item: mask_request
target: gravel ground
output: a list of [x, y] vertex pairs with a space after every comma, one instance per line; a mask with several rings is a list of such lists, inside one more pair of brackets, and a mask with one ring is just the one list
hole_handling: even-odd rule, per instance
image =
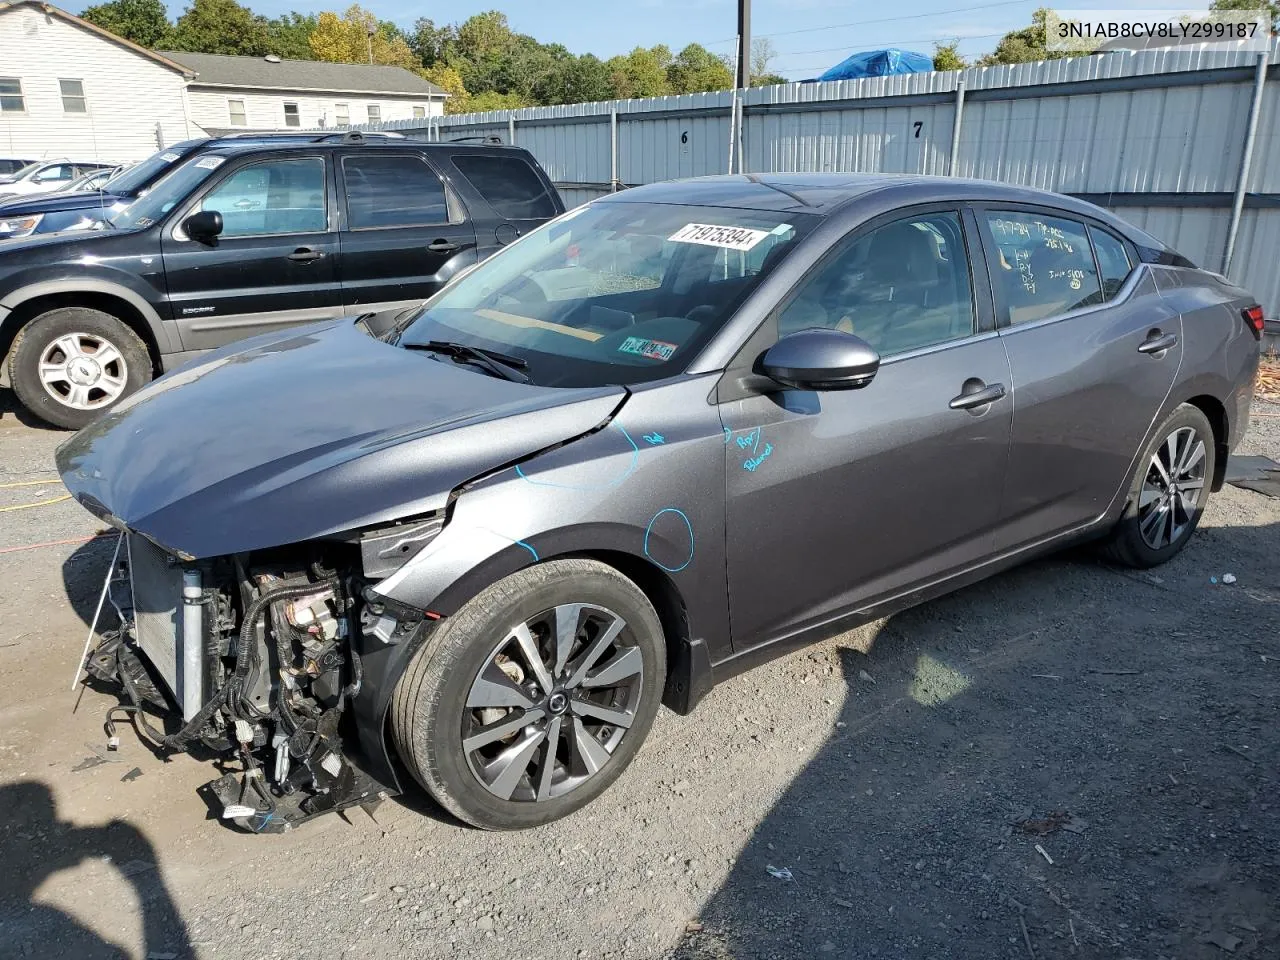
[[[1213, 497], [1198, 535], [1174, 562], [1149, 574], [1106, 569], [1084, 556], [1053, 557], [814, 647], [723, 684], [687, 719], [663, 712], [636, 763], [597, 804], [570, 820], [518, 834], [488, 834], [458, 826], [416, 794], [349, 817], [329, 816], [283, 837], [237, 835], [210, 818], [194, 789], [216, 773], [184, 757], [159, 761], [126, 730], [119, 755], [101, 754], [105, 694], [68, 691], [110, 548], [103, 540], [12, 551], [13, 547], [93, 536], [99, 525], [70, 501], [0, 514], [0, 957], [244, 958], [348, 957], [647, 958], [883, 957], [887, 958], [1280, 957], [1280, 843], [1273, 825], [1280, 807], [1280, 635], [1280, 501], [1231, 487]], [[52, 479], [51, 452], [66, 435], [22, 424], [0, 390], [0, 485]], [[1280, 458], [1280, 406], [1261, 403], [1242, 452]], [[62, 495], [58, 486], [0, 486], [0, 507], [33, 503]], [[1056, 811], [1069, 815], [1072, 829], [1053, 828]], [[1024, 818], [1043, 822], [1044, 835], [1028, 834]]]

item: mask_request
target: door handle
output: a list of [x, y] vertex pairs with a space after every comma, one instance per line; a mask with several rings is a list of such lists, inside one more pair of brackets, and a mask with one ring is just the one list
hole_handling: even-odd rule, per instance
[[[1003, 398], [1006, 392], [1005, 386], [999, 383], [986, 386], [979, 380], [966, 381], [965, 389], [948, 403], [951, 410], [969, 410], [990, 404]], [[971, 384], [974, 388], [970, 389]]]
[[1153, 331], [1154, 335], [1150, 336], [1138, 346], [1138, 352], [1149, 355], [1164, 352], [1178, 344], [1178, 336], [1172, 333], [1161, 335], [1157, 331]]
[[288, 255], [287, 259], [297, 262], [310, 262], [322, 259], [326, 254], [322, 251], [315, 250], [311, 248], [301, 247]]
[[426, 249], [430, 252], [437, 253], [450, 253], [460, 249], [460, 244], [444, 239], [437, 239], [428, 245]]

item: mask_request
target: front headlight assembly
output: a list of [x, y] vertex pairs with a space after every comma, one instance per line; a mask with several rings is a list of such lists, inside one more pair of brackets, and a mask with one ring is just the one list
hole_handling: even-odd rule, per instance
[[7, 217], [0, 213], [0, 239], [6, 239], [26, 237], [33, 233], [43, 219], [43, 214]]

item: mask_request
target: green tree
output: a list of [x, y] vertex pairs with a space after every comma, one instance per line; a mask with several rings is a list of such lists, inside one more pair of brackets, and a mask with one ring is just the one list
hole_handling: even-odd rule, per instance
[[1280, 4], [1274, 3], [1260, 3], [1256, 0], [1213, 0], [1208, 8], [1212, 11], [1223, 11], [1268, 9], [1271, 16], [1273, 33], [1280, 29]]
[[1007, 33], [999, 42], [993, 52], [979, 59], [976, 65], [983, 66], [1010, 64], [1077, 56], [1082, 54], [1059, 51], [1049, 51], [1046, 47], [1046, 19], [1049, 12], [1048, 8], [1039, 8], [1032, 14], [1032, 24], [1025, 28]]
[[154, 48], [165, 46], [172, 27], [162, 0], [112, 0], [106, 3], [88, 7], [81, 15], [82, 18], [120, 37], [145, 47]]
[[478, 112], [516, 109], [532, 105], [515, 94], [506, 94], [493, 91], [486, 91], [471, 97], [467, 104], [467, 112]]
[[628, 55], [612, 57], [606, 64], [610, 76], [611, 97], [621, 99], [661, 96], [671, 93], [671, 88], [667, 78], [667, 72], [673, 59], [671, 52], [664, 44], [648, 49], [636, 46]]
[[315, 60], [343, 63], [373, 63], [420, 71], [422, 65], [409, 46], [404, 36], [394, 24], [379, 21], [375, 15], [354, 3], [341, 16], [329, 10], [318, 15], [315, 30], [311, 33], [309, 42]]
[[176, 23], [172, 35], [168, 41], [175, 50], [204, 53], [253, 56], [262, 56], [272, 51], [267, 21], [233, 0], [194, 0]]
[[553, 73], [540, 87], [540, 102], [548, 104], [559, 104], [578, 103], [609, 99], [613, 93], [609, 69], [605, 62], [590, 54], [579, 57], [572, 57], [558, 63]]
[[933, 57], [934, 69], [938, 71], [951, 71], [967, 69], [968, 64], [964, 57], [959, 54], [958, 49], [959, 41], [954, 39], [951, 43], [945, 44], [936, 41]]
[[412, 31], [408, 36], [408, 44], [425, 68], [431, 68], [437, 63], [446, 60], [451, 52], [456, 48], [458, 40], [458, 31], [456, 26], [448, 25], [438, 28], [430, 18], [419, 18], [415, 23]]
[[734, 75], [731, 66], [699, 44], [694, 43], [687, 46], [674, 58], [667, 71], [668, 82], [673, 93], [689, 93], [731, 89], [734, 85]]
[[316, 15], [299, 13], [294, 11], [268, 21], [267, 27], [271, 52], [288, 59], [303, 60], [315, 60], [310, 44], [310, 37], [315, 30], [318, 22]]

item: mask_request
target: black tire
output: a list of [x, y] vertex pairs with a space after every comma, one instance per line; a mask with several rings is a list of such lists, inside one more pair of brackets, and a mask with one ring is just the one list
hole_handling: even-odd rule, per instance
[[[61, 307], [36, 316], [18, 332], [10, 354], [9, 373], [12, 387], [25, 408], [42, 420], [56, 426], [78, 430], [106, 412], [152, 379], [152, 361], [145, 344], [137, 334], [119, 319], [105, 312], [84, 307]], [[47, 389], [40, 376], [41, 358], [62, 338], [80, 334], [86, 343], [105, 343], [114, 348], [119, 357], [106, 367], [115, 380], [123, 380], [123, 387], [94, 385], [88, 392], [84, 406], [73, 405], [70, 396], [53, 387]]]
[[[1216, 465], [1215, 437], [1209, 421], [1199, 409], [1189, 404], [1182, 404], [1169, 415], [1155, 432], [1138, 459], [1128, 492], [1123, 516], [1102, 547], [1104, 557], [1121, 564], [1137, 568], [1149, 568], [1165, 563], [1183, 549], [1196, 529], [1209, 495]], [[1202, 482], [1194, 507], [1175, 515], [1174, 523], [1180, 516], [1185, 522], [1178, 526], [1178, 534], [1162, 546], [1156, 546], [1144, 539], [1142, 494], [1150, 471], [1154, 470], [1153, 459], [1175, 434], [1186, 430], [1194, 431], [1195, 440], [1204, 445]]]
[[[399, 755], [412, 773], [442, 807], [463, 821], [488, 830], [524, 829], [557, 820], [582, 808], [606, 790], [634, 758], [651, 727], [660, 702], [666, 671], [666, 649], [659, 618], [640, 588], [606, 564], [583, 559], [565, 559], [528, 567], [488, 587], [440, 624], [414, 657], [397, 686], [391, 707], [393, 735]], [[561, 604], [592, 603], [616, 613], [625, 623], [616, 649], [638, 647], [643, 663], [633, 721], [604, 764], [580, 784], [561, 796], [542, 799], [502, 799], [486, 788], [472, 768], [462, 742], [464, 725], [477, 712], [466, 705], [474, 682], [515, 626]], [[564, 716], [572, 723], [574, 706]]]

